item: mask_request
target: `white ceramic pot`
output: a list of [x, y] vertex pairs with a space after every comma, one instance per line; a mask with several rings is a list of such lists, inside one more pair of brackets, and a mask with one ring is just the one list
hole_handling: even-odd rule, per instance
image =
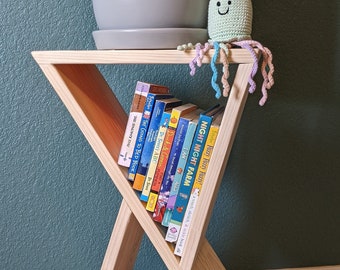
[[206, 28], [208, 11], [208, 0], [93, 0], [93, 6], [96, 20], [100, 30], [116, 29], [155, 28]]
[[93, 0], [94, 13], [99, 30], [92, 32], [98, 49], [140, 49], [173, 48], [178, 45], [190, 42], [194, 43], [199, 42], [204, 42], [208, 37], [207, 32], [208, 0]]

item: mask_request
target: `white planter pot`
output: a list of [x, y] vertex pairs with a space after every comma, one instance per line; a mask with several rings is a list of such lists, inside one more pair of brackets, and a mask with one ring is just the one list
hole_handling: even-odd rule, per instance
[[176, 48], [179, 44], [204, 42], [208, 39], [207, 29], [208, 4], [209, 0], [93, 0], [93, 7], [95, 16], [99, 30], [92, 32], [98, 49], [155, 49]]

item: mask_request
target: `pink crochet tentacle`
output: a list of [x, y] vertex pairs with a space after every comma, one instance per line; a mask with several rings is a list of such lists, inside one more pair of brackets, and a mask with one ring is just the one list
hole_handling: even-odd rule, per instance
[[265, 104], [268, 98], [268, 92], [266, 87], [267, 85], [268, 79], [268, 75], [266, 71], [266, 69], [268, 62], [268, 56], [267, 52], [263, 46], [262, 45], [262, 44], [256, 41], [252, 41], [252, 46], [259, 48], [262, 52], [263, 58], [263, 60], [261, 68], [261, 72], [263, 77], [263, 81], [261, 89], [262, 94], [262, 98], [259, 101], [259, 105], [262, 106]]
[[[272, 62], [272, 54], [269, 49], [263, 46], [259, 42], [253, 41], [253, 46], [255, 46], [259, 48], [262, 52], [263, 56], [263, 64], [262, 62], [261, 72], [264, 80], [261, 89], [263, 96], [260, 100], [259, 103], [262, 107], [264, 105], [268, 97], [268, 92], [267, 90], [271, 88], [273, 86], [274, 82], [273, 74], [274, 72], [274, 66]], [[268, 65], [269, 70], [268, 73], [266, 69]]]
[[211, 44], [207, 42], [207, 43], [204, 44], [204, 47], [202, 44], [200, 52], [199, 57], [197, 60], [197, 66], [201, 67], [202, 63], [202, 61], [205, 55], [212, 47], [212, 45]]
[[[271, 88], [273, 86], [274, 82], [273, 74], [274, 72], [274, 66], [272, 62], [272, 55], [269, 49], [265, 47], [260, 43], [257, 41], [252, 40], [248, 40], [247, 43], [254, 48], [256, 47], [261, 50], [263, 57], [263, 61], [261, 67], [261, 72], [264, 80], [261, 89], [262, 95], [263, 95], [259, 102], [259, 103], [262, 107], [265, 103], [268, 97], [268, 92], [267, 90]], [[267, 71], [267, 65], [269, 69], [268, 73]]]
[[223, 87], [223, 95], [224, 97], [228, 97], [230, 90], [230, 86], [228, 80], [230, 74], [229, 73], [229, 65], [228, 56], [229, 52], [230, 44], [225, 44], [221, 43], [220, 45], [221, 51], [222, 53], [220, 54], [221, 58], [221, 61], [223, 65], [223, 74], [221, 80]]
[[260, 48], [262, 52], [263, 56], [263, 60], [262, 64], [261, 71], [263, 78], [263, 83], [261, 89], [262, 93], [262, 97], [259, 102], [260, 106], [263, 106], [267, 100], [268, 96], [267, 86], [268, 82], [268, 75], [266, 69], [268, 62], [268, 56], [264, 48]]
[[[263, 56], [263, 63], [261, 69], [262, 74], [266, 82], [265, 84], [267, 89], [270, 89], [274, 84], [274, 80], [273, 76], [274, 70], [274, 66], [272, 62], [272, 54], [270, 50], [266, 47], [265, 47], [260, 43], [256, 41], [252, 40], [251, 43], [252, 46], [255, 47], [259, 48], [262, 52]], [[266, 69], [268, 65], [269, 70], [267, 73]]]
[[266, 47], [264, 47], [265, 50], [268, 56], [268, 62], [267, 64], [269, 69], [268, 76], [268, 82], [266, 86], [267, 89], [270, 89], [274, 84], [274, 80], [273, 75], [275, 68], [274, 70], [274, 66], [272, 62], [273, 57], [271, 51]]
[[[262, 73], [264, 80], [262, 87], [262, 92], [263, 96], [259, 102], [259, 103], [262, 107], [265, 103], [268, 97], [268, 90], [273, 86], [274, 82], [273, 74], [274, 72], [274, 66], [272, 63], [272, 55], [269, 49], [265, 47], [263, 47], [263, 52], [264, 60], [262, 66]], [[269, 70], [267, 74], [267, 72], [266, 69], [268, 65]]]
[[256, 41], [252, 41], [252, 46], [255, 47], [259, 48], [261, 50], [263, 57], [263, 61], [261, 67], [261, 72], [265, 81], [266, 81], [268, 76], [266, 70], [266, 69], [268, 62], [268, 55], [266, 49], [260, 43]]

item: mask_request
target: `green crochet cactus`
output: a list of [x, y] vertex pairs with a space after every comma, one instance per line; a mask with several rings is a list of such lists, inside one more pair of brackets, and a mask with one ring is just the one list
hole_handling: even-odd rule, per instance
[[228, 42], [244, 40], [251, 39], [252, 23], [252, 17], [253, 13], [251, 0], [212, 0], [209, 2], [208, 13], [208, 33], [210, 37], [213, 41], [222, 42]]

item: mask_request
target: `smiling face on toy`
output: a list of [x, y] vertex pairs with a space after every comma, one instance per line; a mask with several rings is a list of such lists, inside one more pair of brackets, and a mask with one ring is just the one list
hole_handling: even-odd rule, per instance
[[209, 4], [208, 15], [208, 32], [210, 37], [213, 41], [222, 42], [227, 42], [243, 40], [247, 39], [251, 39], [252, 17], [252, 5], [251, 0], [210, 0]]
[[228, 14], [229, 12], [230, 7], [229, 6], [231, 5], [231, 1], [228, 1], [226, 6], [223, 6], [223, 2], [219, 1], [216, 4], [218, 8], [218, 14], [223, 16], [224, 15]]

